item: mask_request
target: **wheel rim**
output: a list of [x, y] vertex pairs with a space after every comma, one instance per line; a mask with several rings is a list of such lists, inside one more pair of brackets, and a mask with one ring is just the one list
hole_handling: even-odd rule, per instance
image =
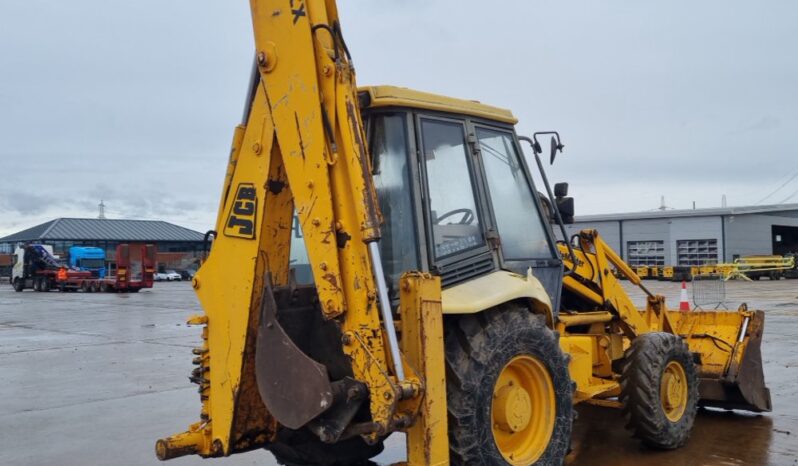
[[491, 413], [492, 429], [494, 440], [500, 452], [506, 461], [513, 465], [527, 465], [538, 460], [546, 450], [553, 433], [556, 416], [556, 396], [551, 378], [545, 365], [536, 358], [526, 355], [514, 357], [502, 370], [494, 387]]
[[682, 365], [676, 361], [671, 361], [667, 365], [662, 375], [660, 386], [660, 395], [662, 408], [667, 418], [672, 422], [677, 422], [683, 415], [686, 409], [688, 398], [688, 387], [686, 374]]

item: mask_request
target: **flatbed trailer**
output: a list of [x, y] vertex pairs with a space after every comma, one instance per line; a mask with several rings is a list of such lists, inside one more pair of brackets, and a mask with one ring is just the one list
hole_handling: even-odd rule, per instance
[[12, 283], [16, 291], [22, 291], [29, 288], [40, 292], [55, 290], [66, 292], [72, 291], [95, 292], [137, 292], [144, 288], [151, 288], [153, 284], [153, 277], [155, 270], [155, 246], [151, 244], [119, 244], [116, 249], [116, 272], [113, 276], [95, 277], [90, 271], [79, 271], [66, 269], [66, 279], [59, 279], [59, 271], [62, 267], [52, 265], [46, 268], [42, 267], [35, 268], [14, 278]]

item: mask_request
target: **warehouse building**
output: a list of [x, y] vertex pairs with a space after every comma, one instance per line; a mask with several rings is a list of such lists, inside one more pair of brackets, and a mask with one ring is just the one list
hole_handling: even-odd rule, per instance
[[71, 246], [91, 246], [103, 248], [106, 252], [106, 261], [114, 260], [116, 245], [124, 243], [147, 243], [156, 245], [159, 268], [188, 268], [196, 262], [203, 249], [203, 234], [165, 221], [102, 219], [58, 218], [50, 221], [4, 237], [0, 239], [0, 254], [12, 254], [16, 246], [28, 243], [52, 244], [55, 254], [64, 257]]
[[739, 257], [751, 255], [773, 254], [782, 255], [789, 252], [798, 252], [798, 204], [783, 204], [779, 205], [713, 208], [688, 210], [663, 210], [647, 212], [577, 216], [575, 223], [568, 226], [569, 236], [585, 228], [597, 229], [606, 242], [621, 255], [626, 262], [633, 266], [698, 265], [730, 262]]

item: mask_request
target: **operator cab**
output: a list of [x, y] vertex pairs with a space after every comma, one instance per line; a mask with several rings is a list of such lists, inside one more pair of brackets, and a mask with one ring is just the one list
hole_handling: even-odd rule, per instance
[[501, 269], [523, 274], [530, 268], [547, 291], [557, 310], [562, 276], [562, 264], [547, 215], [542, 213], [540, 201], [514, 129], [516, 120], [509, 111], [470, 101], [455, 99], [395, 87], [381, 86], [360, 89], [360, 103], [369, 142], [374, 181], [383, 218], [381, 246], [383, 265], [389, 283], [395, 288], [402, 273], [411, 270], [427, 271], [441, 276], [444, 288]]

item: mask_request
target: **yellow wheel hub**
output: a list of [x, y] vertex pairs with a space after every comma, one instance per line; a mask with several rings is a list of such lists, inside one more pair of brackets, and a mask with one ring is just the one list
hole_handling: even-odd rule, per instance
[[525, 355], [513, 358], [502, 370], [494, 387], [491, 415], [493, 436], [497, 446], [506, 461], [513, 465], [527, 465], [538, 460], [545, 451], [553, 432], [556, 416], [556, 397], [550, 375], [544, 364], [534, 357]]
[[660, 397], [663, 410], [667, 418], [672, 422], [677, 422], [684, 415], [688, 400], [688, 392], [687, 379], [685, 371], [681, 364], [676, 361], [671, 361], [666, 367], [662, 375], [660, 386]]

